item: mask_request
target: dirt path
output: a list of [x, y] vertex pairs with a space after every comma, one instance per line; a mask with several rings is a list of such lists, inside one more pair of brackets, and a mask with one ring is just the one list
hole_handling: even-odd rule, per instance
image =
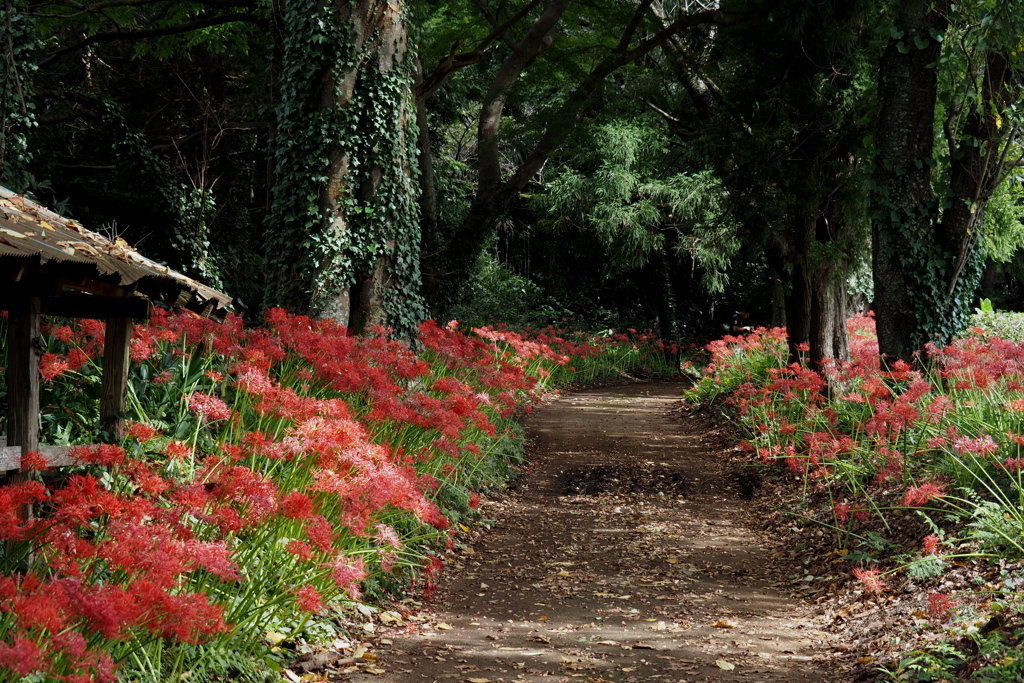
[[729, 468], [731, 445], [705, 420], [672, 412], [684, 386], [671, 383], [643, 383], [588, 390], [540, 406], [527, 424], [539, 465], [517, 493], [483, 508], [493, 528], [450, 560], [432, 611], [419, 614], [422, 621], [383, 635], [376, 675], [358, 674], [353, 679], [396, 683], [410, 681], [590, 681], [842, 681], [830, 662], [828, 637], [816, 627], [810, 610], [770, 585], [784, 582], [768, 540], [753, 528]]

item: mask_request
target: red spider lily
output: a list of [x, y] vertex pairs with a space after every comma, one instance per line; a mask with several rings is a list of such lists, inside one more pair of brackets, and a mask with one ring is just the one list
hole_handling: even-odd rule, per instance
[[125, 431], [127, 435], [136, 439], [140, 442], [147, 442], [161, 435], [159, 430], [147, 424], [135, 421], [128, 421], [125, 426]]
[[[570, 341], [553, 329], [521, 333], [502, 328], [480, 328], [473, 335], [427, 323], [422, 326], [422, 357], [384, 333], [356, 338], [334, 323], [277, 312], [268, 313], [268, 329], [246, 329], [234, 315], [220, 326], [187, 314], [171, 315], [157, 310], [147, 325], [136, 325], [130, 353], [145, 368], [138, 403], [174, 396], [173, 412], [140, 410], [127, 425], [126, 453], [116, 446], [80, 447], [74, 452], [81, 463], [108, 468], [101, 475], [75, 474], [49, 492], [38, 482], [0, 488], [0, 535], [9, 540], [31, 540], [49, 574], [0, 588], [0, 609], [17, 616], [4, 647], [36, 642], [45, 664], [55, 652], [77, 663], [52, 675], [67, 680], [108, 680], [114, 675], [104, 642], [138, 642], [148, 636], [195, 643], [227, 630], [225, 607], [213, 599], [222, 583], [243, 592], [263, 568], [245, 544], [266, 536], [268, 552], [279, 553], [272, 566], [297, 579], [275, 589], [285, 595], [296, 586], [294, 607], [316, 612], [339, 590], [356, 600], [369, 570], [349, 549], [360, 546], [385, 572], [394, 568], [404, 540], [388, 521], [403, 515], [403, 530], [415, 521], [453, 532], [434, 499], [442, 484], [465, 478], [475, 459], [487, 457], [489, 440], [506, 438], [505, 419], [535, 397], [538, 377], [569, 363], [569, 355], [592, 358], [616, 343], [659, 347], [652, 336], [640, 333], [609, 340]], [[46, 369], [55, 388], [73, 384], [68, 372], [101, 357], [105, 326], [95, 320], [54, 329], [61, 352], [47, 359]], [[199, 419], [176, 423], [177, 382], [190, 382], [184, 402]], [[21, 504], [45, 502], [46, 518], [25, 522], [14, 513]], [[426, 572], [428, 592], [433, 589], [441, 561], [434, 557]], [[36, 636], [44, 630], [58, 635], [43, 641]]]
[[930, 619], [941, 623], [947, 621], [952, 611], [959, 603], [951, 598], [947, 595], [940, 593], [932, 593], [928, 595], [928, 612]]
[[335, 561], [331, 568], [331, 577], [339, 588], [346, 592], [351, 600], [358, 600], [361, 595], [361, 583], [368, 575], [362, 558], [341, 557]]
[[0, 667], [5, 668], [23, 677], [28, 676], [37, 671], [46, 671], [44, 656], [41, 649], [33, 642], [19, 634], [15, 634], [11, 643], [0, 642]]
[[42, 453], [37, 451], [30, 451], [21, 458], [21, 470], [28, 470], [43, 471], [48, 469], [48, 464]]
[[313, 551], [308, 543], [298, 540], [291, 540], [286, 546], [286, 551], [304, 561], [309, 561], [313, 556]]
[[881, 577], [881, 572], [877, 569], [871, 569], [855, 568], [852, 572], [853, 576], [861, 583], [868, 592], [873, 593], [880, 593], [885, 590], [886, 583]]
[[301, 610], [315, 614], [322, 612], [325, 608], [321, 594], [317, 591], [315, 587], [307, 584], [303, 586], [296, 591], [296, 603]]
[[376, 538], [378, 543], [382, 546], [389, 546], [395, 548], [401, 548], [402, 544], [400, 536], [393, 527], [383, 524], [377, 524], [376, 529], [377, 533]]
[[97, 445], [76, 447], [71, 450], [70, 456], [79, 462], [85, 464], [91, 464], [103, 466], [114, 466], [122, 464], [125, 458], [125, 451], [121, 448], [117, 446], [109, 444], [99, 444]]
[[941, 540], [938, 536], [931, 534], [923, 538], [923, 549], [924, 555], [928, 556], [935, 555]]
[[40, 358], [39, 365], [39, 371], [45, 381], [50, 382], [63, 373], [70, 369], [71, 366], [68, 360], [52, 353], [46, 353]]
[[941, 498], [946, 495], [946, 490], [943, 485], [933, 482], [929, 482], [917, 487], [909, 487], [906, 492], [903, 501], [903, 505], [909, 507], [920, 507], [935, 499]]
[[207, 421], [211, 421], [226, 420], [230, 418], [232, 412], [230, 407], [221, 399], [217, 397], [199, 392], [195, 392], [189, 399], [189, 408], [203, 419]]

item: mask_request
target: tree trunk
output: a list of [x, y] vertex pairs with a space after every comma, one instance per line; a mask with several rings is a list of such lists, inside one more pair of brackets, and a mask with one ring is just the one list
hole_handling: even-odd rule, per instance
[[[902, 359], [909, 362], [924, 342], [918, 301], [910, 294], [917, 286], [904, 254], [919, 241], [930, 242], [934, 208], [932, 204], [931, 169], [929, 163], [932, 158], [937, 90], [937, 74], [934, 65], [940, 53], [940, 44], [932, 38], [932, 31], [941, 31], [945, 25], [943, 7], [935, 7], [927, 0], [912, 0], [903, 4], [895, 25], [903, 37], [890, 40], [881, 60], [878, 76], [878, 107], [876, 120], [875, 143], [878, 151], [872, 176], [874, 188], [872, 199], [873, 274], [876, 309], [876, 322], [880, 353], [884, 362]], [[925, 49], [916, 49], [916, 44], [925, 44]]]
[[336, 319], [344, 325], [386, 324], [408, 334], [424, 315], [419, 291], [420, 199], [415, 153], [418, 136], [415, 115], [404, 3], [381, 0], [337, 0], [326, 9], [315, 1], [307, 7], [294, 7], [286, 14], [273, 207], [267, 258], [273, 276], [276, 304]]
[[810, 345], [812, 307], [811, 288], [808, 274], [805, 265], [801, 262], [797, 262], [792, 265], [791, 287], [786, 297], [787, 336], [789, 351], [789, 363], [801, 362], [805, 352], [800, 349]]

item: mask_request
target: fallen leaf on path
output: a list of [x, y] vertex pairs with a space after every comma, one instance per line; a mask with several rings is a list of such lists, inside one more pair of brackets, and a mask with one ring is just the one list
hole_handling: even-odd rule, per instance
[[562, 571], [558, 572], [557, 576], [564, 577], [568, 577], [571, 575], [568, 571], [564, 570], [560, 570]]
[[490, 680], [487, 678], [481, 678], [478, 677], [474, 678], [469, 678], [463, 679], [468, 683], [490, 683]]
[[872, 656], [865, 656], [856, 660], [856, 664], [860, 665], [867, 664], [873, 662], [876, 658]]
[[377, 675], [381, 675], [386, 673], [385, 669], [374, 666], [368, 666], [363, 670], [369, 673]]
[[631, 646], [635, 649], [656, 649], [653, 645], [641, 642], [637, 642]]
[[550, 639], [542, 635], [533, 635], [530, 639], [534, 641], [546, 644], [550, 644]]
[[301, 683], [301, 678], [289, 669], [283, 669], [283, 674], [285, 678], [293, 683]]
[[609, 640], [601, 640], [603, 641], [598, 641], [597, 644], [613, 646], [615, 646], [619, 645], [619, 643], [615, 641]]
[[736, 667], [736, 665], [725, 660], [721, 659], [715, 661], [715, 663], [720, 669], [728, 671], [734, 670]]
[[436, 630], [437, 629], [442, 630], [452, 630], [453, 626], [449, 624], [442, 622], [440, 622], [435, 625]]
[[728, 619], [721, 619], [712, 626], [716, 628], [731, 629], [738, 627], [738, 623], [732, 620]]

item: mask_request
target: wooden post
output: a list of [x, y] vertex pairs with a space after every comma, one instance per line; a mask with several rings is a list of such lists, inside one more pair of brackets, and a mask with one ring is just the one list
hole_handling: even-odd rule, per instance
[[[21, 457], [39, 449], [39, 361], [42, 349], [40, 335], [40, 297], [27, 297], [10, 311], [8, 319], [8, 358], [6, 374], [8, 392], [7, 445], [20, 447]], [[8, 480], [12, 482], [24, 481], [29, 475], [19, 471], [10, 475]], [[23, 506], [18, 515], [26, 520], [32, 517], [32, 506]]]
[[111, 318], [106, 321], [105, 345], [102, 378], [100, 414], [102, 426], [113, 433], [119, 440], [124, 434], [124, 421], [120, 416], [124, 411], [126, 403], [127, 382], [130, 358], [130, 345], [133, 329], [133, 322], [131, 318]]

